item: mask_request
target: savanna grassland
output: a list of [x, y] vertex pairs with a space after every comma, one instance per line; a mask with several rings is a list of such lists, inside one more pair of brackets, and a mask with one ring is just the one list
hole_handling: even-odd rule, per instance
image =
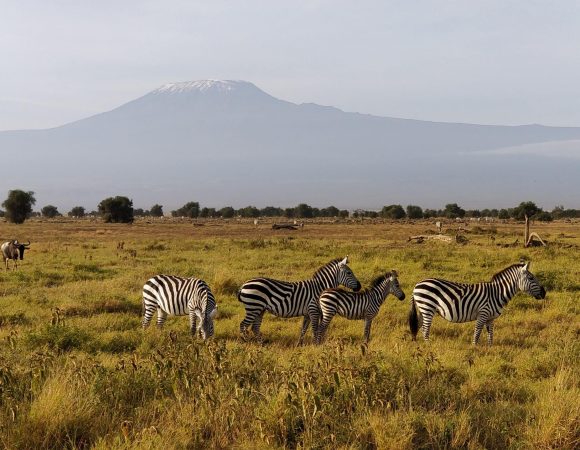
[[[269, 224], [211, 221], [200, 224], [139, 221], [131, 225], [66, 220], [58, 221], [28, 221], [20, 226], [0, 222], [0, 237], [32, 241], [17, 271], [0, 270], [0, 446], [11, 449], [56, 448], [130, 449], [137, 448], [351, 448], [420, 449], [436, 448], [501, 449], [571, 449], [580, 447], [580, 318], [580, 223], [534, 223], [532, 229], [549, 242], [548, 247], [522, 248], [523, 224], [464, 224], [467, 245], [427, 241], [421, 244], [406, 242], [409, 236], [434, 232], [433, 222], [398, 223], [307, 223], [301, 230], [272, 230]], [[290, 280], [309, 278], [323, 263], [349, 254], [351, 268], [365, 287], [379, 273], [395, 268], [407, 299], [401, 303], [389, 295], [374, 322], [369, 346], [362, 345], [363, 322], [334, 318], [325, 345], [313, 346], [310, 331], [305, 346], [295, 347], [302, 319], [279, 319], [267, 314], [263, 323], [264, 345], [239, 340], [239, 325], [244, 312], [235, 295], [244, 280], [260, 275]], [[523, 257], [532, 260], [531, 270], [549, 292], [543, 302], [519, 293], [496, 322], [493, 348], [485, 345], [485, 331], [478, 347], [470, 345], [474, 324], [452, 324], [436, 317], [429, 343], [411, 341], [406, 320], [413, 285], [424, 277], [435, 276], [465, 282], [483, 281]], [[141, 289], [147, 278], [160, 273], [199, 277], [209, 282], [219, 305], [214, 338], [206, 342], [190, 337], [187, 317], [169, 318], [164, 329], [141, 330]], [[459, 224], [449, 223], [446, 231], [452, 235]]]

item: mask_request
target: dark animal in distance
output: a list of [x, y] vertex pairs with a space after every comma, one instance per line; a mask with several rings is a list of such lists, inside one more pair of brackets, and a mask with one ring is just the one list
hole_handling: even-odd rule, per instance
[[17, 267], [17, 259], [23, 260], [24, 252], [28, 247], [29, 249], [30, 241], [26, 244], [20, 243], [17, 240], [9, 241], [3, 243], [0, 248], [5, 264], [5, 270], [8, 270], [8, 261], [13, 259], [13, 269], [15, 270]]

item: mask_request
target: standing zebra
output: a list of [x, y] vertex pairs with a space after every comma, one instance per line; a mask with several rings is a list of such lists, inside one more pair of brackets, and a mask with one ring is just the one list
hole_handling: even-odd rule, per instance
[[397, 272], [394, 270], [376, 278], [372, 283], [370, 288], [362, 292], [355, 293], [337, 289], [326, 289], [319, 298], [309, 304], [309, 314], [312, 322], [315, 335], [315, 343], [319, 344], [324, 340], [327, 329], [333, 317], [337, 314], [351, 320], [365, 320], [364, 338], [365, 344], [369, 342], [372, 321], [378, 313], [380, 308], [387, 296], [391, 293], [401, 301], [405, 298], [404, 292], [400, 289]]
[[261, 340], [260, 326], [265, 312], [267, 311], [277, 316], [286, 318], [304, 316], [299, 342], [301, 344], [310, 322], [310, 318], [308, 314], [308, 305], [310, 301], [317, 299], [321, 292], [325, 289], [343, 285], [354, 290], [359, 290], [361, 285], [349, 267], [348, 267], [348, 256], [342, 260], [336, 259], [331, 261], [317, 270], [312, 279], [295, 282], [289, 282], [265, 278], [254, 278], [244, 283], [238, 293], [238, 300], [244, 304], [245, 310], [245, 317], [240, 324], [240, 331], [243, 337], [247, 337], [247, 328], [251, 325], [252, 330], [257, 339]]
[[473, 344], [477, 344], [482, 330], [485, 324], [488, 334], [488, 344], [492, 345], [494, 320], [501, 315], [503, 308], [515, 295], [519, 291], [523, 291], [537, 299], [545, 299], [546, 292], [532, 273], [528, 270], [530, 262], [522, 262], [510, 266], [495, 274], [490, 281], [473, 284], [466, 284], [437, 279], [427, 279], [420, 282], [414, 287], [409, 316], [410, 330], [415, 340], [419, 326], [419, 314], [422, 322], [422, 330], [425, 341], [429, 340], [430, 327], [434, 316], [436, 312], [448, 321], [463, 323], [461, 322], [477, 321], [473, 338]]
[[189, 315], [191, 332], [194, 336], [198, 332], [203, 339], [213, 336], [214, 332], [213, 320], [217, 312], [217, 307], [215, 299], [208, 285], [202, 280], [195, 278], [185, 278], [167, 275], [157, 275], [147, 281], [143, 287], [143, 300], [144, 314], [142, 325], [144, 329], [148, 326], [155, 311], [157, 311], [157, 326], [161, 328], [165, 321], [167, 315]]

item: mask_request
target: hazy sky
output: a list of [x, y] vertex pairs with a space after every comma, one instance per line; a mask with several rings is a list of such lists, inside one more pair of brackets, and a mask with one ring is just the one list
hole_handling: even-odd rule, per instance
[[442, 0], [380, 1], [294, 0], [290, 1], [96, 0], [0, 0], [0, 130], [51, 127], [114, 108], [168, 82], [202, 79], [241, 79], [250, 81], [276, 97], [298, 103], [311, 102], [339, 107], [344, 110], [398, 117], [492, 124], [521, 124], [534, 123], [580, 127], [580, 2], [572, 0], [544, 1], [446, 1]]

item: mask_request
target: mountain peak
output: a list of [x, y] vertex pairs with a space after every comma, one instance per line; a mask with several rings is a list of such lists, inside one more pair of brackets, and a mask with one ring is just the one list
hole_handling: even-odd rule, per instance
[[240, 80], [213, 80], [203, 80], [179, 82], [166, 84], [157, 89], [152, 92], [154, 94], [173, 94], [196, 93], [227, 93], [236, 91], [249, 90], [260, 91], [255, 85], [249, 82]]

